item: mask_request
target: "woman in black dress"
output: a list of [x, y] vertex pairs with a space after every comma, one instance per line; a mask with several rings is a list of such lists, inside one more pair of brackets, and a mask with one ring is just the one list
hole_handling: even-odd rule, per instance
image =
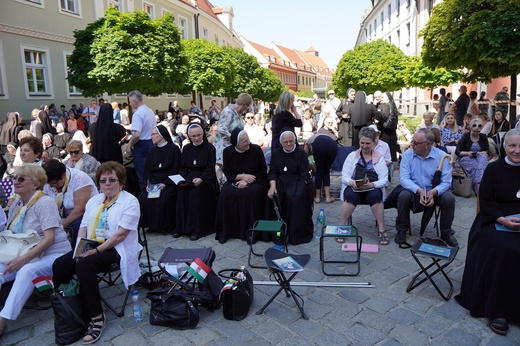
[[288, 226], [289, 241], [292, 245], [296, 245], [311, 242], [313, 235], [312, 206], [313, 202], [313, 193], [310, 183], [310, 179], [308, 158], [302, 147], [296, 145], [296, 136], [292, 131], [288, 130], [282, 133], [279, 139], [282, 147], [274, 150], [271, 158], [269, 174], [270, 188], [268, 192], [268, 197], [273, 198], [273, 194], [277, 194], [279, 200], [282, 217]]
[[178, 185], [178, 191], [176, 213], [176, 229], [173, 235], [174, 239], [183, 235], [189, 235], [191, 240], [196, 240], [203, 236], [206, 236], [215, 232], [215, 213], [218, 195], [218, 185], [215, 172], [216, 156], [216, 151], [214, 146], [208, 142], [202, 127], [198, 123], [193, 123], [188, 126], [187, 133], [190, 143], [184, 146], [181, 155], [181, 165], [179, 173], [188, 183]]
[[[479, 190], [480, 210], [475, 219], [469, 233], [466, 261], [461, 288], [461, 293], [454, 298], [475, 317], [486, 317], [490, 319], [490, 327], [496, 334], [505, 335], [509, 329], [508, 321], [520, 321], [520, 259], [520, 238], [518, 233], [520, 229], [520, 165], [520, 129], [512, 129], [504, 137], [506, 158], [490, 163], [485, 170]], [[509, 231], [499, 231], [504, 228]]]
[[[181, 159], [180, 149], [175, 145], [167, 129], [164, 126], [160, 125], [151, 130], [152, 143], [156, 146], [150, 150], [145, 162], [143, 181], [144, 186], [141, 186], [141, 193], [139, 199], [141, 210], [141, 226], [148, 227], [150, 232], [162, 232], [173, 233], [176, 224], [175, 219], [176, 214], [175, 210], [177, 194], [177, 188], [175, 184], [168, 176], [178, 174], [180, 169]], [[158, 197], [149, 191], [160, 190]]]
[[250, 144], [247, 131], [236, 128], [231, 135], [231, 146], [224, 149], [223, 156], [223, 171], [227, 180], [220, 193], [217, 209], [216, 226], [216, 238], [221, 243], [225, 243], [228, 238], [238, 238], [246, 241], [247, 235], [247, 230], [251, 228], [255, 221], [265, 217], [266, 205], [266, 194], [268, 189], [267, 172], [266, 164], [262, 149], [258, 145]]

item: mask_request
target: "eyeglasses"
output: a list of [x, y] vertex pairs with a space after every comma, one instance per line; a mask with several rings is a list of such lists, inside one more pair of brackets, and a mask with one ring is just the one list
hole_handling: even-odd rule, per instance
[[252, 116], [247, 116], [246, 119], [254, 119], [254, 117]]
[[118, 182], [118, 179], [116, 178], [110, 178], [106, 179], [101, 179], [99, 180], [99, 184], [105, 184], [109, 182], [112, 183]]
[[23, 176], [13, 176], [12, 178], [13, 182], [17, 182], [21, 183], [25, 182], [28, 178], [27, 178]]
[[411, 143], [416, 146], [419, 145], [423, 144], [429, 141], [416, 142], [418, 141], [412, 140]]
[[482, 126], [482, 124], [473, 124], [472, 127], [475, 128], [476, 127], [481, 128]]
[[80, 152], [80, 150], [72, 150], [68, 152], [70, 153], [68, 154], [73, 155], [78, 155]]

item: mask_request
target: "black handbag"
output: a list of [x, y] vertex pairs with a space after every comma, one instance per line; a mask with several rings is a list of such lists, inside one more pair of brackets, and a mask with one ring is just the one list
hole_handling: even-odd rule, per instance
[[90, 320], [85, 303], [81, 295], [66, 296], [62, 296], [58, 293], [53, 293], [51, 296], [51, 303], [54, 313], [55, 343], [59, 345], [67, 345], [72, 344], [84, 337]]
[[360, 156], [362, 160], [363, 164], [359, 163], [359, 161], [356, 165], [355, 170], [355, 180], [359, 180], [367, 178], [369, 182], [373, 182], [378, 180], [379, 179], [377, 174], [374, 170], [370, 169], [367, 169], [367, 164], [364, 158], [362, 153], [360, 153]]
[[169, 327], [182, 330], [187, 329], [192, 329], [196, 327], [200, 319], [198, 309], [195, 303], [187, 295], [183, 294], [183, 291], [173, 290], [172, 292], [164, 294], [147, 294], [147, 298], [151, 300], [150, 315], [149, 320], [150, 324]]
[[[226, 319], [240, 321], [246, 317], [252, 304], [254, 298], [253, 281], [251, 273], [243, 266], [238, 269], [226, 269], [219, 271], [218, 275], [227, 279], [227, 281], [222, 289], [220, 296], [220, 301], [222, 304], [223, 314]], [[228, 272], [232, 273], [229, 275], [224, 275]]]

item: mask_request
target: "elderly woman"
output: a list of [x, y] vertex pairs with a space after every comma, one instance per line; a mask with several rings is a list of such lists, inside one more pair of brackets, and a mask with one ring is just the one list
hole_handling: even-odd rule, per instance
[[60, 123], [58, 123], [56, 128], [57, 134], [54, 136], [53, 141], [54, 145], [60, 150], [60, 159], [61, 159], [67, 156], [66, 146], [72, 139], [72, 135], [66, 132], [65, 131], [64, 126]]
[[71, 244], [75, 244], [81, 220], [88, 200], [98, 194], [98, 190], [93, 181], [87, 174], [79, 170], [71, 168], [67, 168], [64, 164], [54, 159], [50, 159], [42, 166], [47, 176], [48, 184], [50, 188], [46, 188], [45, 191], [48, 195], [54, 198], [58, 207], [64, 228], [70, 227], [73, 231], [70, 235]]
[[52, 274], [52, 264], [54, 260], [71, 249], [70, 244], [67, 240], [67, 236], [63, 229], [57, 207], [52, 198], [41, 192], [47, 180], [45, 172], [40, 166], [33, 164], [26, 164], [16, 168], [14, 172], [14, 192], [17, 196], [10, 208], [6, 227], [14, 233], [22, 233], [28, 230], [35, 230], [41, 239], [39, 243], [25, 254], [17, 257], [6, 263], [0, 263], [0, 285], [14, 280], [14, 284], [0, 313], [0, 335], [5, 331], [7, 320], [15, 320], [19, 315], [22, 308], [31, 295], [34, 289], [32, 280], [40, 276], [48, 276]]
[[194, 241], [203, 236], [206, 236], [215, 232], [215, 212], [218, 195], [218, 185], [215, 171], [216, 155], [215, 147], [209, 143], [203, 130], [199, 124], [193, 123], [187, 128], [187, 133], [190, 143], [183, 147], [181, 158], [181, 163], [179, 173], [188, 183], [179, 185], [176, 207], [176, 228], [173, 236], [184, 234], [190, 236], [190, 240]]
[[53, 136], [49, 133], [47, 133], [43, 135], [42, 142], [45, 152], [46, 150], [49, 155], [49, 158], [58, 159], [60, 158], [60, 151], [58, 147], [54, 145], [53, 140]]
[[462, 282], [460, 295], [455, 297], [459, 304], [468, 309], [471, 315], [475, 317], [486, 317], [490, 319], [490, 328], [494, 332], [504, 336], [508, 331], [508, 321], [520, 321], [520, 273], [517, 269], [520, 265], [520, 239], [517, 234], [520, 230], [520, 178], [520, 129], [511, 129], [504, 137], [506, 157], [502, 159], [489, 164], [484, 173], [479, 195], [480, 203], [480, 211], [477, 215], [469, 232], [466, 262]]
[[223, 158], [223, 171], [227, 180], [221, 190], [217, 207], [216, 226], [216, 238], [220, 243], [224, 243], [230, 238], [238, 238], [246, 241], [247, 235], [247, 230], [252, 227], [254, 222], [265, 217], [266, 195], [268, 188], [266, 164], [262, 149], [256, 145], [250, 144], [246, 131], [238, 128], [232, 131], [231, 140], [231, 146], [224, 149]]
[[126, 288], [135, 283], [140, 275], [138, 259], [138, 254], [142, 248], [138, 242], [137, 230], [140, 216], [139, 203], [137, 199], [129, 193], [123, 190], [126, 179], [126, 172], [124, 166], [118, 163], [109, 161], [100, 165], [96, 172], [96, 181], [102, 193], [91, 198], [87, 203], [85, 212], [81, 222], [78, 237], [93, 239], [100, 243], [96, 248], [82, 253], [79, 259], [74, 259], [72, 251], [56, 259], [52, 267], [53, 273], [54, 286], [58, 287], [62, 284], [68, 284], [73, 277], [77, 276], [81, 289], [81, 293], [91, 319], [89, 327], [83, 340], [85, 344], [92, 343], [98, 340], [105, 325], [106, 320], [102, 307], [98, 285], [97, 274], [109, 270], [110, 266], [115, 263], [119, 264], [123, 281]]
[[459, 141], [455, 153], [460, 159], [460, 165], [473, 180], [473, 189], [476, 196], [478, 193], [478, 189], [485, 169], [488, 163], [489, 157], [489, 143], [485, 134], [481, 134], [482, 124], [481, 119], [477, 118], [470, 121], [470, 132], [463, 135]]
[[242, 93], [238, 95], [235, 104], [230, 104], [223, 109], [219, 118], [217, 131], [215, 135], [214, 144], [216, 148], [216, 162], [222, 166], [223, 161], [223, 150], [231, 145], [231, 133], [236, 128], [243, 129], [244, 123], [242, 119], [242, 115], [252, 104], [252, 96], [246, 93]]
[[324, 122], [323, 120], [323, 125], [318, 131], [318, 133], [325, 134], [327, 135], [334, 140], [334, 142], [338, 144], [339, 142], [343, 137], [343, 135], [338, 132], [334, 127], [334, 120], [330, 117], [325, 117]]
[[435, 128], [438, 129], [440, 128], [438, 124], [433, 123], [433, 120], [435, 116], [435, 113], [433, 112], [428, 111], [423, 114], [423, 121], [422, 123], [418, 125], [417, 129], [425, 128], [430, 129], [430, 130]]
[[[151, 135], [154, 146], [149, 152], [146, 158], [143, 176], [143, 183], [139, 199], [141, 206], [142, 219], [141, 221], [143, 226], [148, 228], [149, 232], [163, 232], [175, 235], [176, 217], [175, 208], [177, 196], [177, 186], [168, 176], [178, 174], [181, 162], [181, 153], [179, 148], [175, 145], [166, 127], [159, 125], [151, 130]], [[154, 189], [159, 189], [159, 197], [149, 193]]]
[[388, 181], [388, 169], [384, 158], [379, 152], [375, 150], [376, 132], [372, 129], [365, 127], [360, 130], [359, 135], [360, 148], [348, 155], [344, 163], [342, 173], [342, 186], [341, 195], [343, 203], [341, 213], [341, 221], [344, 225], [352, 214], [358, 204], [369, 204], [373, 214], [376, 219], [378, 227], [379, 245], [388, 245], [388, 238], [384, 224], [384, 189]]
[[23, 164], [34, 163], [38, 163], [43, 151], [43, 147], [42, 142], [35, 137], [25, 137], [20, 140], [20, 158]]
[[73, 140], [68, 143], [66, 148], [69, 155], [65, 158], [64, 163], [66, 167], [73, 168], [80, 170], [84, 172], [90, 177], [94, 179], [96, 171], [100, 164], [94, 157], [88, 154], [83, 152], [83, 145], [81, 141], [77, 140]]
[[280, 142], [282, 147], [273, 151], [270, 164], [269, 177], [270, 187], [268, 193], [268, 198], [272, 198], [276, 193], [279, 199], [282, 217], [288, 226], [289, 242], [294, 245], [311, 242], [313, 235], [312, 206], [312, 196], [313, 192], [310, 185], [309, 163], [305, 152], [301, 147], [297, 146], [296, 135], [290, 130], [286, 130], [280, 136]]
[[290, 129], [294, 132], [294, 127], [302, 127], [303, 124], [300, 116], [298, 113], [294, 104], [295, 97], [292, 93], [288, 91], [284, 91], [279, 98], [278, 103], [273, 115], [271, 124], [272, 136], [271, 146], [274, 150], [280, 147], [279, 138], [282, 131], [286, 129]]

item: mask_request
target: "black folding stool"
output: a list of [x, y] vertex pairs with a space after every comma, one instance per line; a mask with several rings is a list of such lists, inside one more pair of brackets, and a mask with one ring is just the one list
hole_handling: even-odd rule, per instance
[[[441, 245], [442, 240], [433, 240], [438, 243], [432, 244], [438, 246], [442, 249], [449, 249], [450, 252], [448, 257], [437, 255], [419, 250], [424, 243], [425, 237], [419, 240], [412, 246], [411, 251], [412, 256], [418, 264], [420, 268], [420, 270], [412, 279], [406, 290], [407, 294], [428, 280], [432, 283], [434, 287], [443, 299], [447, 301], [450, 299], [454, 289], [452, 281], [445, 272], [445, 268], [453, 262], [459, 250], [459, 246], [450, 248], [445, 245]], [[438, 273], [442, 274], [449, 286], [449, 290], [447, 296], [443, 293], [433, 278]], [[428, 265], [424, 266], [419, 257], [428, 258], [433, 262]], [[418, 281], [417, 281], [423, 273], [425, 277]], [[433, 267], [436, 270], [429, 272]], [[442, 260], [445, 263], [441, 264]]]
[[[301, 267], [305, 267], [311, 258], [310, 254], [297, 255], [295, 254], [289, 254], [277, 249], [269, 248], [264, 252], [264, 259], [269, 270], [274, 276], [280, 287], [277, 291], [261, 309], [255, 314], [260, 315], [269, 306], [282, 290], [286, 291], [286, 296], [288, 297], [292, 296], [301, 314], [303, 319], [307, 320], [309, 319], [303, 309], [303, 299], [296, 293], [293, 290], [290, 283], [293, 278], [297, 275], [298, 271], [294, 272], [285, 271], [278, 267], [272, 260], [284, 258], [290, 255]], [[285, 274], [285, 273], [291, 274], [288, 279]], [[298, 296], [301, 300], [301, 305], [297, 298]]]

